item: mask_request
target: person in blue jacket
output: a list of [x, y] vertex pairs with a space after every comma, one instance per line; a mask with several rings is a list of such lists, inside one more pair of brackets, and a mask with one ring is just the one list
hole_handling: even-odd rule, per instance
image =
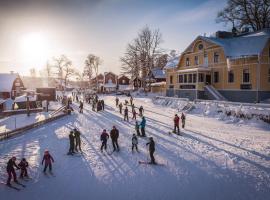
[[142, 120], [140, 124], [142, 137], [146, 137], [145, 132], [146, 120], [144, 116], [143, 115]]

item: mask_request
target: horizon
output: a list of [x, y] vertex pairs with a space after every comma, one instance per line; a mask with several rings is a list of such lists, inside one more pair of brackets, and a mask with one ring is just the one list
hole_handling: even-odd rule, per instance
[[57, 57], [63, 54], [67, 56], [73, 63], [76, 68], [82, 70], [86, 56], [91, 53], [93, 53], [102, 58], [103, 62], [100, 68], [100, 72], [111, 71], [119, 75], [121, 71], [121, 65], [120, 58], [124, 53], [127, 44], [135, 38], [140, 29], [147, 25], [152, 29], [159, 29], [162, 34], [163, 42], [160, 47], [167, 51], [174, 49], [181, 53], [198, 35], [209, 35], [219, 30], [229, 30], [230, 28], [215, 22], [217, 12], [223, 8], [226, 2], [225, 0], [218, 4], [213, 0], [171, 1], [158, 1], [112, 0], [93, 1], [89, 2], [84, 0], [75, 2], [59, 0], [56, 1], [24, 0], [18, 1], [0, 2], [0, 24], [2, 28], [0, 31], [0, 59], [1, 73], [8, 73], [12, 71], [16, 72], [23, 76], [30, 75], [30, 68], [35, 68], [38, 76], [40, 71], [52, 57]]

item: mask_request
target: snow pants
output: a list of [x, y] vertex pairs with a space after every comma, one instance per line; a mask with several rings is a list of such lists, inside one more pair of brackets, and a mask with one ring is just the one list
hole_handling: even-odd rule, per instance
[[27, 168], [21, 168], [20, 178], [27, 177], [28, 177]]
[[114, 151], [117, 150], [119, 150], [118, 140], [112, 140], [112, 143]]
[[48, 165], [49, 167], [49, 171], [52, 171], [52, 164], [50, 163], [45, 163], [45, 166], [43, 172], [46, 172]]
[[10, 182], [12, 178], [12, 176], [15, 183], [17, 180], [17, 178], [15, 170], [13, 169], [14, 170], [7, 171], [8, 175], [7, 184], [10, 184]]
[[136, 144], [132, 144], [132, 150], [133, 152], [134, 148], [138, 151], [138, 145]]
[[78, 148], [81, 152], [81, 142], [80, 138], [76, 138], [76, 142], [75, 151], [78, 151]]
[[185, 128], [185, 120], [182, 120], [182, 128]]
[[139, 128], [135, 130], [137, 131], [136, 132], [138, 136], [141, 136]]
[[179, 124], [174, 124], [174, 133], [176, 133], [176, 129], [177, 129], [177, 133], [181, 133], [180, 132]]
[[143, 137], [147, 136], [145, 134], [145, 127], [141, 127], [141, 131], [142, 137]]
[[129, 119], [128, 114], [125, 114], [124, 117], [124, 121], [129, 121]]
[[107, 140], [105, 141], [106, 140], [102, 141], [101, 150], [102, 151], [104, 147], [105, 151], [107, 148]]
[[151, 160], [151, 163], [153, 164], [157, 163], [155, 161], [154, 155], [154, 151], [149, 151]]

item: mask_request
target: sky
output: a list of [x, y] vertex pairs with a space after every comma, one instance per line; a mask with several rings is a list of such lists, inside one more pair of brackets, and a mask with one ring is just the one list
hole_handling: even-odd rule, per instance
[[226, 0], [111, 0], [0, 0], [0, 73], [13, 71], [18, 72], [23, 75], [29, 75], [30, 68], [35, 68], [37, 72], [41, 70], [52, 57], [57, 57], [63, 54], [67, 56], [73, 63], [74, 67], [82, 70], [86, 56], [91, 53], [100, 56], [103, 61], [99, 72], [111, 71], [117, 73], [121, 73], [121, 66], [120, 57], [124, 54], [127, 44], [133, 40], [141, 29], [147, 25], [152, 29], [159, 29], [162, 34], [163, 42], [160, 46], [165, 50], [170, 50], [174, 49], [181, 53], [198, 35], [209, 35], [219, 30], [230, 30], [223, 24], [217, 24], [215, 20], [218, 11], [222, 9], [226, 4]]

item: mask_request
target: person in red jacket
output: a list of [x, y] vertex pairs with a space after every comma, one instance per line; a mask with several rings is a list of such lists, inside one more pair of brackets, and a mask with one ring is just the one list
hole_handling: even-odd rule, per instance
[[28, 177], [27, 169], [28, 165], [28, 163], [24, 157], [19, 164], [18, 166], [20, 167], [21, 171], [20, 178]]
[[52, 156], [50, 154], [48, 150], [47, 149], [44, 153], [44, 155], [42, 161], [42, 166], [45, 160], [45, 164], [43, 172], [46, 173], [46, 170], [49, 165], [49, 170], [51, 173], [52, 169], [52, 162], [54, 162], [54, 160]]
[[8, 162], [7, 164], [7, 168], [6, 168], [8, 175], [7, 184], [8, 186], [12, 185], [10, 183], [12, 176], [14, 181], [16, 183], [18, 182], [17, 179], [16, 173], [14, 167], [14, 166], [18, 169], [20, 169], [15, 162], [16, 161], [16, 157], [13, 156]]
[[176, 128], [177, 130], [177, 134], [180, 134], [179, 122], [180, 120], [179, 116], [176, 114], [175, 113], [174, 122], [174, 131], [172, 132], [176, 133]]

